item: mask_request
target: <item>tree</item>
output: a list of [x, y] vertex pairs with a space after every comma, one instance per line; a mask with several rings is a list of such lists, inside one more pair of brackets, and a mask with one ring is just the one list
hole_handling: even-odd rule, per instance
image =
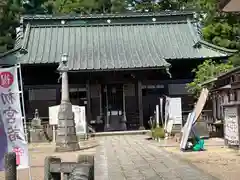
[[21, 7], [21, 0], [3, 0], [1, 1], [0, 10], [0, 35], [0, 53], [2, 53], [8, 50], [13, 48], [14, 44], [15, 34], [15, 30], [16, 28], [19, 24], [19, 17], [20, 13], [24, 10]]
[[22, 13], [27, 14], [45, 14], [46, 12], [44, 8], [44, 6], [41, 6], [46, 2], [48, 2], [48, 0], [22, 0], [23, 2], [22, 4], [24, 8], [24, 12]]
[[[48, 0], [50, 1], [46, 1], [43, 6], [47, 12], [47, 13], [56, 14], [90, 14], [96, 9], [98, 4], [96, 0]], [[51, 12], [48, 11], [52, 10], [51, 11]]]
[[126, 11], [127, 6], [127, 2], [124, 0], [111, 0], [111, 13], [121, 13], [125, 11]]
[[43, 6], [45, 10], [48, 14], [87, 14], [106, 13], [120, 13], [125, 11], [128, 5], [126, 0], [49, 0], [45, 2]]
[[[194, 8], [198, 11], [198, 17], [203, 27], [202, 30], [202, 35], [205, 40], [216, 45], [227, 48], [232, 49], [236, 49], [240, 50], [240, 19], [239, 15], [228, 13], [223, 13], [218, 10], [218, 0], [196, 0]], [[189, 91], [193, 93], [194, 95], [198, 96], [201, 89], [200, 84], [209, 79], [215, 77], [221, 73], [227, 71], [234, 66], [240, 66], [240, 53], [236, 53], [235, 55], [230, 58], [227, 62], [217, 63], [210, 60], [204, 62], [203, 64], [199, 65], [197, 69], [192, 71], [196, 73], [193, 82], [189, 83], [188, 86]], [[208, 87], [209, 88], [213, 87], [212, 86], [211, 82]]]
[[145, 12], [156, 12], [168, 10], [181, 10], [187, 8], [189, 9], [191, 7], [190, 3], [191, 5], [192, 0], [162, 0], [158, 1], [150, 0], [141, 0], [136, 2], [136, 11]]
[[[192, 71], [195, 73], [195, 77], [193, 81], [192, 82], [187, 84], [188, 91], [195, 95], [197, 97], [198, 97], [200, 93], [202, 88], [201, 84], [206, 81], [211, 79], [221, 74], [222, 73], [226, 72], [230, 69], [234, 67], [233, 66], [230, 61], [227, 63], [223, 63], [225, 62], [218, 63], [214, 61], [210, 60], [206, 60], [195, 69]], [[212, 85], [211, 82], [208, 86], [208, 88], [212, 88], [213, 83]]]
[[[202, 34], [204, 39], [209, 42], [219, 46], [231, 49], [236, 49], [240, 50], [240, 18], [239, 14], [227, 13], [220, 12], [218, 9], [218, 5], [219, 1], [217, 0], [197, 0], [197, 5], [199, 12], [199, 14], [205, 15], [201, 17], [202, 23], [204, 27], [202, 29]], [[230, 57], [230, 61], [232, 61], [233, 65], [236, 66], [240, 65], [240, 54], [238, 53], [231, 58]]]

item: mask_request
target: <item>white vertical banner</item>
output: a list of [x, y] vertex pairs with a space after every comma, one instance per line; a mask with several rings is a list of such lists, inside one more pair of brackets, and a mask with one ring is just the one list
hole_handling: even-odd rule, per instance
[[[20, 169], [29, 167], [28, 149], [28, 145], [25, 137], [23, 125], [23, 116], [21, 108], [20, 94], [18, 80], [17, 66], [7, 68], [0, 68], [0, 110], [1, 122], [0, 122], [2, 129], [0, 136], [1, 136], [0, 146], [0, 153], [5, 153], [4, 150], [5, 148], [9, 152], [16, 152], [16, 158], [19, 170]], [[0, 159], [4, 156], [0, 155]], [[3, 147], [7, 145], [7, 148]], [[2, 163], [2, 158], [1, 160]]]
[[164, 130], [168, 129], [167, 128], [168, 121], [169, 119], [169, 115], [170, 101], [170, 97], [167, 97], [166, 95], [165, 100], [165, 116], [164, 120], [165, 118]]
[[163, 113], [163, 98], [158, 99], [160, 100], [160, 114], [162, 126], [164, 126], [164, 122], [163, 124], [164, 120]]

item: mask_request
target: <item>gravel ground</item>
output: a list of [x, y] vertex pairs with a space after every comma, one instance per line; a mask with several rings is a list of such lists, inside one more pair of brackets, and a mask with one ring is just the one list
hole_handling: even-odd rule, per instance
[[217, 147], [212, 146], [210, 147], [206, 147], [208, 151], [200, 152], [180, 152], [178, 147], [165, 147], [166, 150], [177, 155], [186, 160], [192, 163], [204, 171], [216, 177], [221, 180], [238, 180], [240, 176], [240, 153], [237, 151], [231, 150], [227, 148], [219, 146]]
[[[29, 178], [29, 173], [28, 169], [20, 170], [18, 172], [18, 180], [42, 180], [44, 179], [44, 160], [46, 156], [56, 156], [62, 158], [63, 161], [69, 162], [76, 161], [78, 156], [78, 155], [82, 154], [85, 155], [94, 154], [95, 152], [95, 148], [88, 149], [75, 152], [59, 153], [55, 153], [54, 150], [54, 146], [50, 144], [40, 144], [36, 145], [30, 145], [29, 149], [31, 168], [31, 174], [32, 178], [30, 179]], [[5, 179], [4, 174], [4, 172], [0, 172], [0, 180], [4, 180]]]

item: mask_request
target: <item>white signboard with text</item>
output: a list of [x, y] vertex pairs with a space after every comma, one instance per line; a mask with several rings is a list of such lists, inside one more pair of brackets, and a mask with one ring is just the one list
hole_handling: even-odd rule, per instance
[[227, 139], [229, 145], [239, 145], [239, 138], [238, 121], [238, 116], [237, 107], [226, 107], [225, 110], [225, 116], [224, 133], [225, 139]]
[[169, 108], [169, 119], [172, 119], [173, 120], [173, 124], [182, 124], [182, 105], [181, 98], [170, 98], [169, 101], [170, 99]]
[[[86, 125], [87, 127], [86, 121], [86, 117], [85, 106], [82, 106], [72, 105], [72, 109], [74, 113], [74, 118], [75, 122], [76, 130], [77, 135], [84, 134], [86, 134]], [[58, 125], [58, 119], [59, 105], [55, 106], [53, 106], [49, 107], [49, 124], [52, 125]]]

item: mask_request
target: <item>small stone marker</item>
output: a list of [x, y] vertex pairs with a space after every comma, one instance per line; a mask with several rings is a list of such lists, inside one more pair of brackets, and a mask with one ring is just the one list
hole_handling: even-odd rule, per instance
[[61, 179], [61, 175], [60, 171], [59, 173], [54, 173], [50, 172], [50, 167], [51, 163], [61, 163], [61, 159], [56, 157], [48, 156], [50, 157], [46, 157], [45, 159], [44, 170], [44, 180], [59, 180]]
[[8, 152], [10, 153], [6, 153], [4, 158], [5, 162], [5, 180], [17, 180], [17, 169], [16, 158], [16, 154], [13, 152]]
[[93, 176], [94, 166], [93, 162], [94, 160], [94, 156], [85, 155], [87, 156], [80, 155], [77, 162], [62, 162], [60, 158], [54, 157], [46, 157], [45, 159], [44, 180], [61, 180], [61, 174], [63, 179], [64, 180], [94, 180], [94, 174]]

